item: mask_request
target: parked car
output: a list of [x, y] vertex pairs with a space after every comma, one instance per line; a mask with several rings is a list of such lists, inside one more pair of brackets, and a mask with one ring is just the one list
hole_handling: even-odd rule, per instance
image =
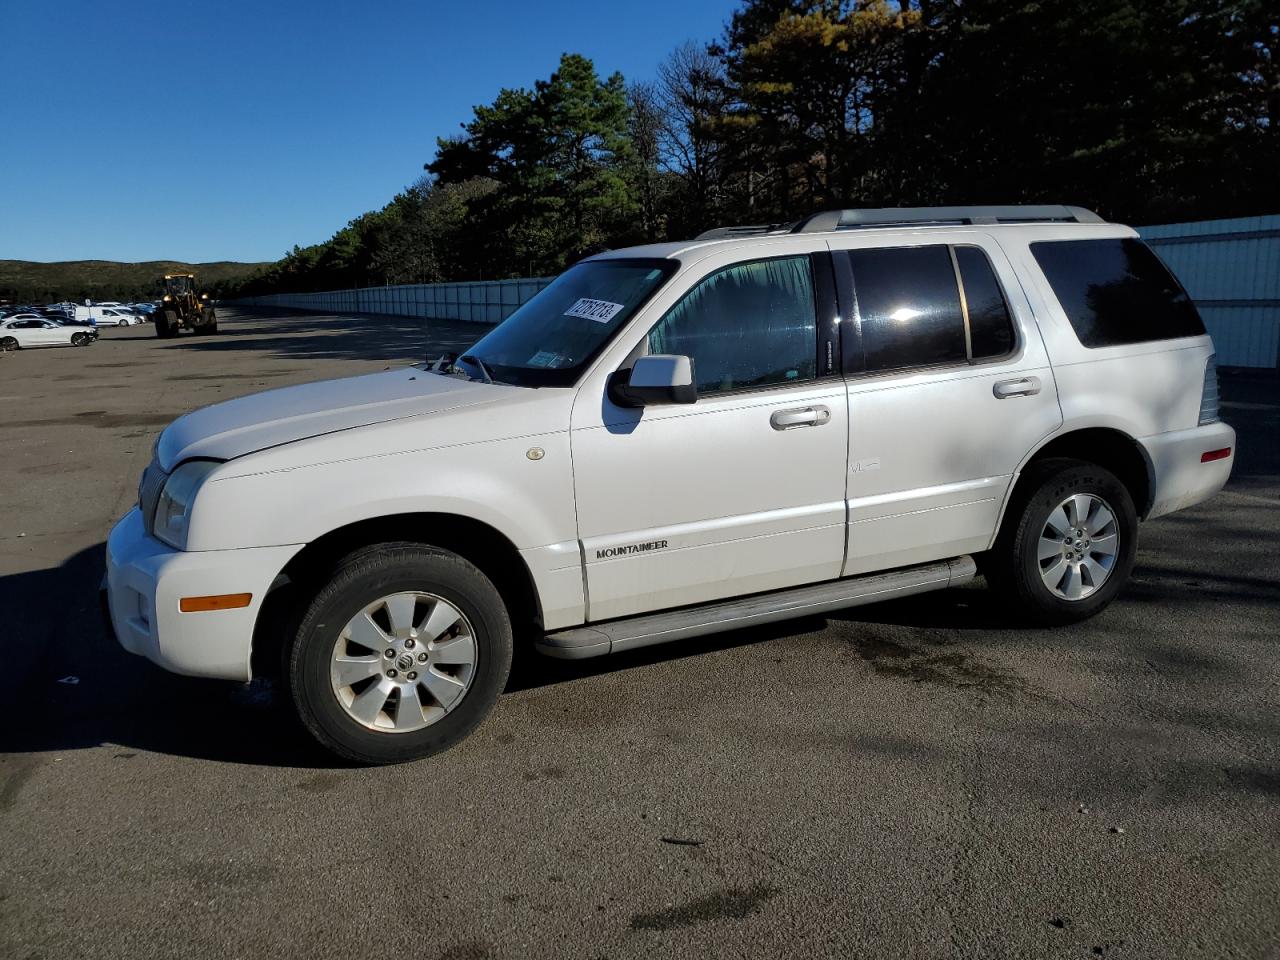
[[96, 325], [90, 321], [79, 320], [66, 318], [52, 317], [46, 317], [51, 321], [61, 326], [79, 329], [89, 333], [92, 339], [98, 339], [100, 335]]
[[1205, 500], [1225, 485], [1234, 459], [1235, 432], [1220, 420], [1213, 344], [1185, 290], [1133, 230], [1071, 206], [828, 211], [786, 228], [736, 228], [685, 241], [601, 253], [572, 267], [457, 360], [246, 396], [182, 416], [161, 433], [134, 507], [112, 531], [107, 546], [108, 615], [122, 646], [178, 673], [240, 680], [277, 675], [307, 730], [338, 756], [366, 763], [398, 762], [442, 750], [469, 734], [496, 703], [518, 641], [556, 657], [581, 658], [947, 587], [984, 571], [1013, 616], [1061, 626], [1095, 615], [1119, 594], [1134, 563], [1140, 523]]
[[97, 335], [83, 329], [64, 326], [40, 316], [22, 315], [0, 321], [0, 351], [8, 352], [21, 348], [53, 346], [86, 346], [95, 339]]
[[87, 307], [82, 306], [76, 308], [75, 319], [80, 320], [88, 320], [100, 327], [109, 326], [123, 326], [136, 325], [144, 323], [143, 319], [119, 307], [109, 307], [98, 305]]

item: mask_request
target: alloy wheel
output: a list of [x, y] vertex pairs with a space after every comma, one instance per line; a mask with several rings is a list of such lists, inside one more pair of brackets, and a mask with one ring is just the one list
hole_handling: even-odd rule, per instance
[[1046, 587], [1058, 598], [1069, 601], [1083, 600], [1101, 588], [1115, 567], [1120, 547], [1119, 527], [1113, 509], [1101, 498], [1093, 494], [1082, 493], [1071, 495], [1050, 512], [1040, 536], [1037, 553], [1041, 577]]
[[330, 681], [335, 696], [350, 717], [368, 729], [391, 734], [415, 731], [439, 721], [463, 701], [476, 671], [478, 648], [471, 622], [456, 606], [438, 595], [422, 592], [401, 592], [382, 598], [364, 608], [347, 623], [334, 643], [330, 666]]

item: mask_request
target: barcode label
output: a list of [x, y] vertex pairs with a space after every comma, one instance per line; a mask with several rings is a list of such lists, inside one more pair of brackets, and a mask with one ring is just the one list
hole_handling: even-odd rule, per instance
[[605, 324], [610, 320], [623, 308], [622, 304], [587, 298], [579, 298], [563, 315], [588, 319]]

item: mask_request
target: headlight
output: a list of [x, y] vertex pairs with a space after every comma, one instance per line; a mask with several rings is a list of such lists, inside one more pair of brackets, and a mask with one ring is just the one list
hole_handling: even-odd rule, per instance
[[157, 502], [154, 523], [154, 536], [177, 549], [185, 551], [191, 507], [198, 490], [208, 475], [221, 464], [213, 461], [202, 460], [188, 462], [177, 468], [164, 485]]

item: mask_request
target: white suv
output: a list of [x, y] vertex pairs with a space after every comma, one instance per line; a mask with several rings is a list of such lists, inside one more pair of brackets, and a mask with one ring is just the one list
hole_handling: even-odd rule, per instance
[[283, 389], [225, 402], [181, 417], [162, 433], [140, 487], [140, 503], [112, 530], [107, 547], [109, 618], [122, 645], [177, 673], [242, 680], [261, 674], [281, 678], [308, 730], [340, 756], [372, 764], [418, 758], [457, 743], [483, 719], [505, 685], [515, 641], [559, 657], [584, 657], [949, 586], [983, 571], [1020, 615], [1053, 625], [1092, 616], [1119, 593], [1133, 566], [1139, 522], [1205, 500], [1226, 483], [1236, 436], [1219, 418], [1213, 345], [1183, 288], [1133, 231], [1071, 206], [828, 211], [786, 228], [730, 228], [688, 241], [613, 251], [575, 265], [457, 360]]

